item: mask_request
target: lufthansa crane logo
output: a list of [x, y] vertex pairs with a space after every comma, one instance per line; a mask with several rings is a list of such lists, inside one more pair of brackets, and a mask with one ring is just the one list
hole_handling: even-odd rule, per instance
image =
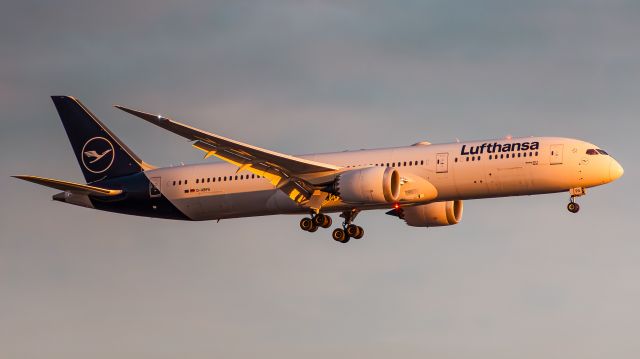
[[110, 168], [113, 163], [115, 154], [113, 145], [110, 141], [103, 137], [93, 137], [86, 142], [82, 148], [81, 155], [83, 166], [90, 172], [98, 174], [104, 172]]

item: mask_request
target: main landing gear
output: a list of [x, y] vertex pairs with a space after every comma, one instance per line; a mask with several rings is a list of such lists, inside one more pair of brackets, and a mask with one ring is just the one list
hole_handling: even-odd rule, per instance
[[332, 225], [332, 221], [331, 217], [321, 213], [312, 213], [311, 217], [306, 217], [301, 219], [300, 224], [301, 229], [305, 231], [311, 232], [315, 232], [320, 227], [324, 228], [328, 228]]
[[[364, 230], [363, 228], [352, 223], [359, 212], [359, 210], [344, 211], [340, 216], [345, 219], [341, 227], [334, 229], [332, 233], [332, 238], [336, 241], [343, 243], [347, 243], [351, 238], [360, 239], [364, 236]], [[305, 217], [300, 220], [300, 228], [305, 231], [314, 232], [320, 227], [327, 228], [332, 225], [332, 218], [322, 213], [312, 213], [310, 217]]]
[[570, 201], [567, 206], [567, 210], [572, 213], [577, 213], [580, 209], [580, 208], [579, 204], [575, 202], [575, 198], [585, 195], [586, 193], [585, 189], [581, 187], [577, 187], [579, 188], [574, 188], [570, 189]]
[[351, 223], [355, 218], [360, 211], [354, 209], [354, 210], [342, 212], [341, 216], [345, 219], [342, 224], [342, 228], [336, 228], [332, 233], [332, 238], [336, 241], [343, 243], [347, 243], [352, 238], [357, 239], [361, 239], [364, 234], [364, 230], [362, 227], [355, 225]]

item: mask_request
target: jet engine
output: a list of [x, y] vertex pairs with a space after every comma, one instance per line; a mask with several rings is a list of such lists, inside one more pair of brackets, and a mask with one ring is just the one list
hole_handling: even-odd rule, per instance
[[351, 170], [340, 174], [336, 179], [334, 189], [337, 195], [346, 203], [388, 203], [396, 201], [398, 199], [400, 192], [401, 179], [399, 173], [395, 168], [385, 167], [370, 167], [368, 168]]
[[403, 208], [400, 217], [404, 219], [407, 225], [417, 227], [432, 227], [453, 225], [458, 223], [462, 219], [463, 209], [463, 200], [454, 200], [456, 201], [435, 202], [427, 204]]

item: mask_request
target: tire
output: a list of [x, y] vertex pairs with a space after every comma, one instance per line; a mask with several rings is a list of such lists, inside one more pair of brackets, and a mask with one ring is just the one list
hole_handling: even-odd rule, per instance
[[319, 227], [312, 223], [312, 228], [307, 231], [312, 233], [317, 231]]
[[567, 205], [567, 207], [568, 211], [572, 213], [576, 213], [579, 211], [580, 207], [578, 204], [579, 203], [571, 202]]
[[313, 222], [312, 222], [311, 218], [305, 217], [300, 220], [300, 228], [305, 231], [311, 231], [314, 226]]
[[364, 233], [364, 229], [362, 227], [358, 226], [357, 229], [358, 229], [358, 233], [352, 238], [356, 239], [361, 239], [363, 237]]
[[341, 228], [336, 228], [332, 233], [332, 238], [336, 241], [343, 243], [347, 243], [349, 241], [349, 237], [346, 235], [345, 231]]
[[351, 224], [346, 227], [345, 231], [347, 235], [347, 236], [355, 238], [359, 231], [358, 230], [358, 226]]
[[315, 225], [319, 227], [325, 228], [329, 228], [330, 227], [332, 223], [332, 218], [327, 215], [320, 213], [313, 218], [313, 220]]
[[321, 225], [323, 228], [327, 228], [331, 227], [332, 223], [332, 218], [330, 216], [326, 215], [324, 215], [324, 219], [325, 219], [323, 224]]

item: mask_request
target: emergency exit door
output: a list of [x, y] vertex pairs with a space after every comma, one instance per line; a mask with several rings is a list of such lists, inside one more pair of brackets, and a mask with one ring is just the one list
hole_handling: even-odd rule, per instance
[[438, 153], [436, 156], [436, 173], [447, 173], [448, 171], [448, 153]]

